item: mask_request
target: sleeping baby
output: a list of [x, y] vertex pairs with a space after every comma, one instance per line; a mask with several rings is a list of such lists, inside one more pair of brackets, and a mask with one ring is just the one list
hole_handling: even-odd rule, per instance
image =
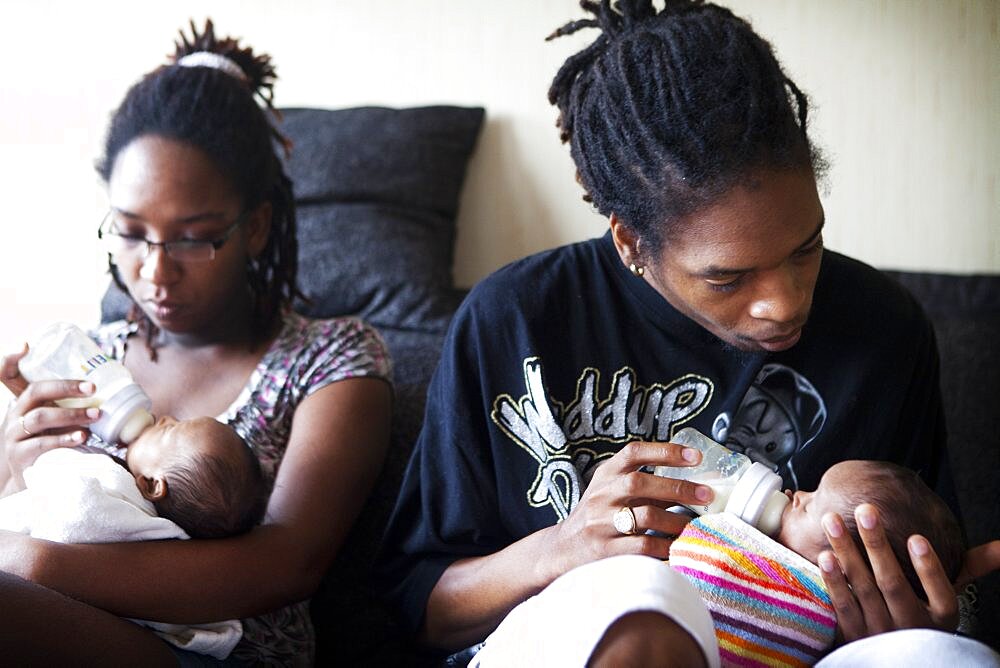
[[780, 531], [773, 540], [730, 513], [706, 515], [691, 521], [671, 547], [669, 563], [674, 569], [685, 574], [700, 592], [713, 618], [722, 665], [812, 665], [833, 646], [837, 620], [816, 563], [820, 551], [829, 548], [820, 518], [831, 511], [841, 515], [855, 541], [861, 545], [853, 510], [863, 502], [875, 506], [893, 551], [916, 593], [924, 595], [905, 545], [909, 536], [918, 533], [929, 539], [951, 581], [957, 577], [965, 550], [960, 525], [946, 504], [911, 470], [886, 462], [852, 460], [839, 463], [827, 470], [815, 492], [795, 492], [783, 514]]
[[[163, 416], [148, 427], [126, 448], [123, 461], [93, 447], [57, 448], [43, 453], [24, 473], [25, 489], [0, 500], [0, 528], [63, 543], [119, 542], [144, 540], [228, 537], [250, 530], [262, 517], [267, 499], [266, 485], [256, 456], [233, 428], [207, 416], [183, 421]], [[188, 650], [224, 659], [243, 635], [238, 619], [212, 624], [181, 626], [142, 621], [170, 643]]]

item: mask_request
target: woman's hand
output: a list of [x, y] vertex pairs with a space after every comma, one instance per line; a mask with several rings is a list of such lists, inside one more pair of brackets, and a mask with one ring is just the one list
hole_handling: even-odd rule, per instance
[[[846, 528], [841, 517], [830, 512], [821, 519], [833, 552], [825, 551], [819, 555], [819, 566], [837, 614], [839, 630], [845, 642], [896, 629], [923, 627], [954, 631], [958, 622], [958, 608], [955, 588], [948, 579], [933, 548], [924, 536], [912, 535], [907, 543], [910, 559], [927, 596], [927, 603], [920, 599], [907, 581], [886, 537], [876, 509], [868, 504], [861, 504], [855, 510], [855, 518], [871, 567], [869, 568]], [[967, 562], [970, 579], [1000, 567], [1000, 540], [969, 551]]]
[[[690, 519], [686, 516], [665, 509], [677, 504], [707, 504], [714, 496], [709, 486], [659, 476], [638, 470], [644, 466], [689, 466], [700, 462], [701, 454], [698, 450], [671, 443], [635, 441], [629, 444], [597, 468], [581, 499], [565, 520], [554, 528], [554, 538], [546, 565], [550, 570], [551, 580], [575, 567], [598, 559], [621, 554], [637, 554], [666, 559], [673, 539]], [[623, 508], [630, 508], [635, 518], [636, 533], [624, 535], [614, 527], [613, 518]], [[646, 530], [653, 530], [663, 535], [646, 534]]]
[[21, 375], [18, 366], [19, 361], [28, 353], [28, 345], [25, 343], [21, 351], [11, 354], [3, 356], [0, 360], [0, 381], [15, 397], [19, 396], [26, 388], [28, 383]]
[[72, 447], [84, 443], [87, 437], [86, 426], [100, 417], [100, 410], [96, 408], [68, 408], [57, 406], [54, 402], [59, 399], [87, 397], [95, 391], [92, 383], [73, 380], [52, 380], [28, 383], [18, 371], [17, 363], [26, 352], [27, 348], [19, 353], [5, 356], [0, 363], [0, 381], [17, 396], [7, 409], [0, 430], [0, 497], [24, 488], [23, 473], [42, 452], [58, 447]]

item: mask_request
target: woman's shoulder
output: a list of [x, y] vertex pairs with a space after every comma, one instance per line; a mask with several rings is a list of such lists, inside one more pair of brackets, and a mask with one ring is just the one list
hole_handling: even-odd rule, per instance
[[338, 375], [370, 375], [388, 378], [391, 373], [391, 364], [385, 342], [375, 328], [360, 318], [352, 316], [325, 318], [312, 318], [290, 311], [285, 314], [282, 328], [268, 353], [272, 363], [305, 365], [315, 368], [321, 367], [337, 371]]

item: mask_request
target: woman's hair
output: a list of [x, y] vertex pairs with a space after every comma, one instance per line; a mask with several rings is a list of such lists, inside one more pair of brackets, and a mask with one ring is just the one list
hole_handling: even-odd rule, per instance
[[[215, 37], [212, 21], [208, 20], [200, 33], [192, 21], [190, 39], [182, 31], [170, 64], [155, 69], [133, 85], [112, 117], [106, 137], [103, 156], [96, 165], [99, 174], [108, 183], [119, 152], [140, 136], [157, 136], [189, 144], [203, 151], [232, 183], [240, 197], [243, 213], [267, 201], [272, 205], [271, 231], [265, 248], [256, 259], [248, 260], [248, 284], [252, 297], [252, 335], [261, 341], [271, 333], [283, 309], [301, 294], [296, 286], [297, 264], [296, 220], [292, 186], [275, 149], [280, 145], [287, 151], [290, 145], [268, 118], [268, 111], [274, 113], [272, 90], [276, 76], [270, 57], [240, 46], [237, 39]], [[190, 53], [207, 52], [223, 56], [242, 70], [243, 78], [213, 67], [177, 65], [177, 61]], [[128, 318], [147, 321], [147, 343], [151, 349], [155, 328], [134, 304]], [[125, 289], [116, 268], [109, 258], [111, 274], [118, 286]], [[263, 102], [263, 108], [255, 101], [255, 96]]]
[[569, 144], [587, 199], [606, 217], [613, 213], [646, 244], [658, 249], [676, 230], [676, 220], [704, 207], [758, 170], [813, 169], [818, 175], [825, 165], [807, 136], [808, 99], [783, 72], [768, 42], [756, 34], [748, 23], [722, 7], [699, 0], [666, 0], [664, 9], [656, 11], [651, 0], [581, 0], [581, 6], [594, 17], [571, 22], [555, 31], [548, 40], [594, 26], [602, 32], [589, 46], [567, 59], [553, 80], [547, 97], [558, 107], [561, 139]]
[[867, 553], [862, 542], [853, 510], [862, 503], [868, 503], [876, 507], [888, 541], [905, 576], [918, 596], [926, 600], [926, 595], [908, 554], [907, 541], [911, 535], [920, 534], [930, 542], [949, 580], [954, 582], [962, 568], [966, 547], [961, 525], [945, 502], [926, 485], [917, 473], [894, 463], [882, 461], [864, 462], [863, 483], [846, 499], [850, 510], [842, 513], [845, 526], [867, 560]]

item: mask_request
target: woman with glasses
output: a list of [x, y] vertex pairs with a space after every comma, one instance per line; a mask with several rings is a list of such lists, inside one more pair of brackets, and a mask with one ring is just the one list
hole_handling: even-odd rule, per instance
[[[187, 623], [242, 618], [243, 636], [227, 663], [308, 663], [314, 646], [307, 604], [371, 489], [387, 448], [390, 409], [389, 360], [376, 331], [354, 318], [311, 320], [295, 314], [289, 304], [297, 297], [295, 215], [291, 184], [275, 150], [287, 145], [269, 118], [275, 73], [269, 59], [229, 39], [216, 39], [210, 21], [203, 31], [182, 36], [172, 62], [149, 73], [132, 87], [111, 120], [99, 172], [107, 185], [110, 207], [97, 232], [115, 281], [133, 300], [127, 319], [103, 326], [93, 335], [106, 351], [121, 360], [153, 400], [153, 412], [186, 418], [209, 415], [233, 426], [251, 447], [273, 489], [263, 523], [242, 537], [208, 541], [170, 541], [104, 545], [60, 545], [0, 532], [0, 642], [5, 660], [86, 663], [113, 660], [136, 665], [205, 664], [215, 660], [173, 649], [124, 617]], [[3, 358], [0, 377], [16, 396], [3, 423], [0, 495], [16, 491], [21, 474], [42, 451], [84, 444], [98, 411], [56, 407], [54, 400], [88, 395], [93, 389], [88, 383], [51, 381], [28, 384], [17, 372], [18, 352]]]

